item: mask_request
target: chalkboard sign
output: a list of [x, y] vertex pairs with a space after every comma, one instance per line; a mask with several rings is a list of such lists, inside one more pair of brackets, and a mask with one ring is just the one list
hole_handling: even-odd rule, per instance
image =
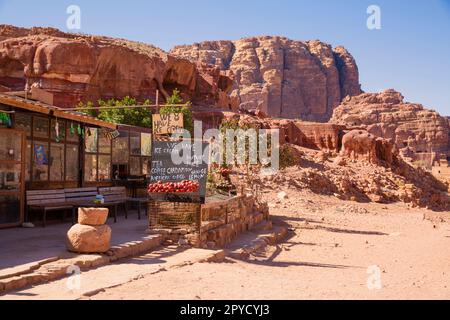
[[[152, 146], [152, 155], [151, 182], [154, 183], [158, 181], [167, 182], [179, 182], [185, 180], [198, 181], [200, 185], [199, 195], [204, 198], [206, 194], [206, 184], [208, 172], [208, 164], [203, 161], [196, 156], [196, 148], [201, 146], [202, 150], [197, 154], [202, 155], [208, 144], [203, 142], [197, 144], [190, 141], [175, 142], [173, 141], [153, 141]], [[175, 164], [172, 160], [172, 153], [176, 147], [180, 145], [182, 142], [185, 151], [177, 153], [181, 156], [186, 156], [188, 159], [187, 163]]]

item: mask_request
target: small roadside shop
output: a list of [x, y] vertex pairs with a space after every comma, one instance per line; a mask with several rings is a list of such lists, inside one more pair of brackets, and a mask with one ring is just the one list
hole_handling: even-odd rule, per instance
[[137, 182], [142, 182], [143, 187], [150, 172], [151, 158], [151, 129], [121, 125], [105, 122], [75, 111], [65, 111], [51, 105], [10, 94], [0, 94], [0, 228], [19, 226], [24, 220], [26, 190], [45, 190], [86, 187], [106, 187], [118, 185], [130, 186], [136, 192]]

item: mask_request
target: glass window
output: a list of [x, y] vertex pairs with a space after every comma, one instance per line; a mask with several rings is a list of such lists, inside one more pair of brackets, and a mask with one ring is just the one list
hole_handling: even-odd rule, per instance
[[26, 152], [25, 157], [26, 155], [25, 163], [26, 161], [25, 177], [25, 181], [30, 181], [31, 171], [31, 156], [32, 152], [31, 141], [29, 140], [27, 140], [26, 145]]
[[128, 164], [129, 158], [129, 149], [128, 132], [126, 131], [120, 131], [120, 136], [115, 139], [113, 139], [113, 148], [112, 152], [113, 156], [113, 163], [118, 164]]
[[111, 156], [107, 155], [99, 155], [98, 160], [98, 180], [101, 181], [110, 181], [111, 179]]
[[4, 107], [0, 105], [0, 126], [1, 128], [10, 127], [11, 123], [11, 115], [10, 113], [6, 113], [3, 111], [10, 111], [9, 108], [4, 108]]
[[130, 157], [130, 175], [137, 176], [141, 175], [141, 170], [140, 157]]
[[89, 153], [97, 153], [98, 149], [98, 129], [96, 128], [92, 128], [88, 127], [86, 128], [85, 129], [85, 151]]
[[20, 200], [18, 196], [1, 196], [0, 194], [0, 225], [3, 224], [9, 224], [16, 223], [20, 222]]
[[84, 180], [88, 182], [93, 182], [97, 181], [97, 155], [92, 155], [89, 154], [85, 155], [85, 165], [84, 176]]
[[[65, 121], [58, 119], [56, 122], [56, 119], [52, 119], [51, 122], [51, 139], [58, 142], [61, 142], [65, 140], [66, 129], [65, 128]], [[58, 125], [58, 126], [56, 125], [57, 123]]]
[[134, 155], [141, 155], [141, 148], [140, 133], [130, 132], [130, 146], [131, 154]]
[[145, 175], [149, 175], [151, 172], [151, 158], [142, 158], [142, 174]]
[[50, 156], [51, 154], [50, 163], [50, 181], [64, 181], [64, 166], [65, 162], [64, 149], [64, 144], [51, 143]]
[[21, 185], [20, 181], [21, 175], [21, 165], [19, 164], [0, 164], [0, 190], [16, 191], [20, 190]]
[[31, 136], [31, 116], [27, 114], [18, 112], [16, 112], [14, 116], [15, 118], [15, 128], [21, 130], [25, 131], [27, 134], [27, 136]]
[[111, 139], [106, 136], [107, 131], [105, 130], [100, 130], [99, 137], [98, 136], [99, 142], [99, 153], [107, 154], [111, 154]]
[[34, 137], [44, 138], [48, 138], [49, 122], [47, 118], [38, 117], [34, 117], [33, 120], [33, 132]]
[[151, 156], [151, 144], [152, 138], [151, 134], [145, 133], [141, 133], [141, 155], [144, 156]]
[[0, 139], [0, 160], [21, 161], [21, 135], [7, 134], [4, 138]]
[[67, 123], [66, 132], [66, 140], [72, 142], [77, 142], [79, 141], [78, 128], [78, 124], [73, 122]]
[[33, 181], [48, 181], [48, 143], [35, 142], [33, 145]]
[[76, 145], [72, 145], [68, 144], [67, 146], [66, 144], [66, 181], [78, 181], [79, 162], [78, 153], [78, 146]]

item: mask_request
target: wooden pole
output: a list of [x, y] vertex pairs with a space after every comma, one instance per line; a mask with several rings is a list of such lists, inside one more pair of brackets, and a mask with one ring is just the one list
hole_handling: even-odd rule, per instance
[[158, 115], [159, 113], [159, 90], [156, 90], [156, 108]]

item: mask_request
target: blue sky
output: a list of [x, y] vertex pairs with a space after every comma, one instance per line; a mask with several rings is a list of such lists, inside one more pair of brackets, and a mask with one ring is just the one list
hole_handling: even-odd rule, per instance
[[[107, 1], [103, 0], [41, 0], [37, 1], [21, 0], [0, 0], [0, 22], [28, 27], [35, 26], [52, 26], [66, 31], [66, 8], [72, 4], [80, 5], [82, 15], [81, 32], [119, 37], [150, 43], [167, 50], [178, 44], [188, 44], [205, 40], [234, 39], [257, 35], [280, 35], [299, 40], [319, 39], [334, 46], [343, 45], [352, 53], [358, 63], [363, 91], [377, 92], [387, 88], [394, 88], [403, 93], [407, 101], [422, 103], [427, 107], [438, 111], [443, 115], [450, 115], [450, 0], [318, 0], [314, 1], [290, 0], [269, 1], [265, 0], [172, 0], [168, 1], [150, 0]], [[381, 30], [370, 30], [366, 27], [367, 7], [374, 4], [381, 8]]]

